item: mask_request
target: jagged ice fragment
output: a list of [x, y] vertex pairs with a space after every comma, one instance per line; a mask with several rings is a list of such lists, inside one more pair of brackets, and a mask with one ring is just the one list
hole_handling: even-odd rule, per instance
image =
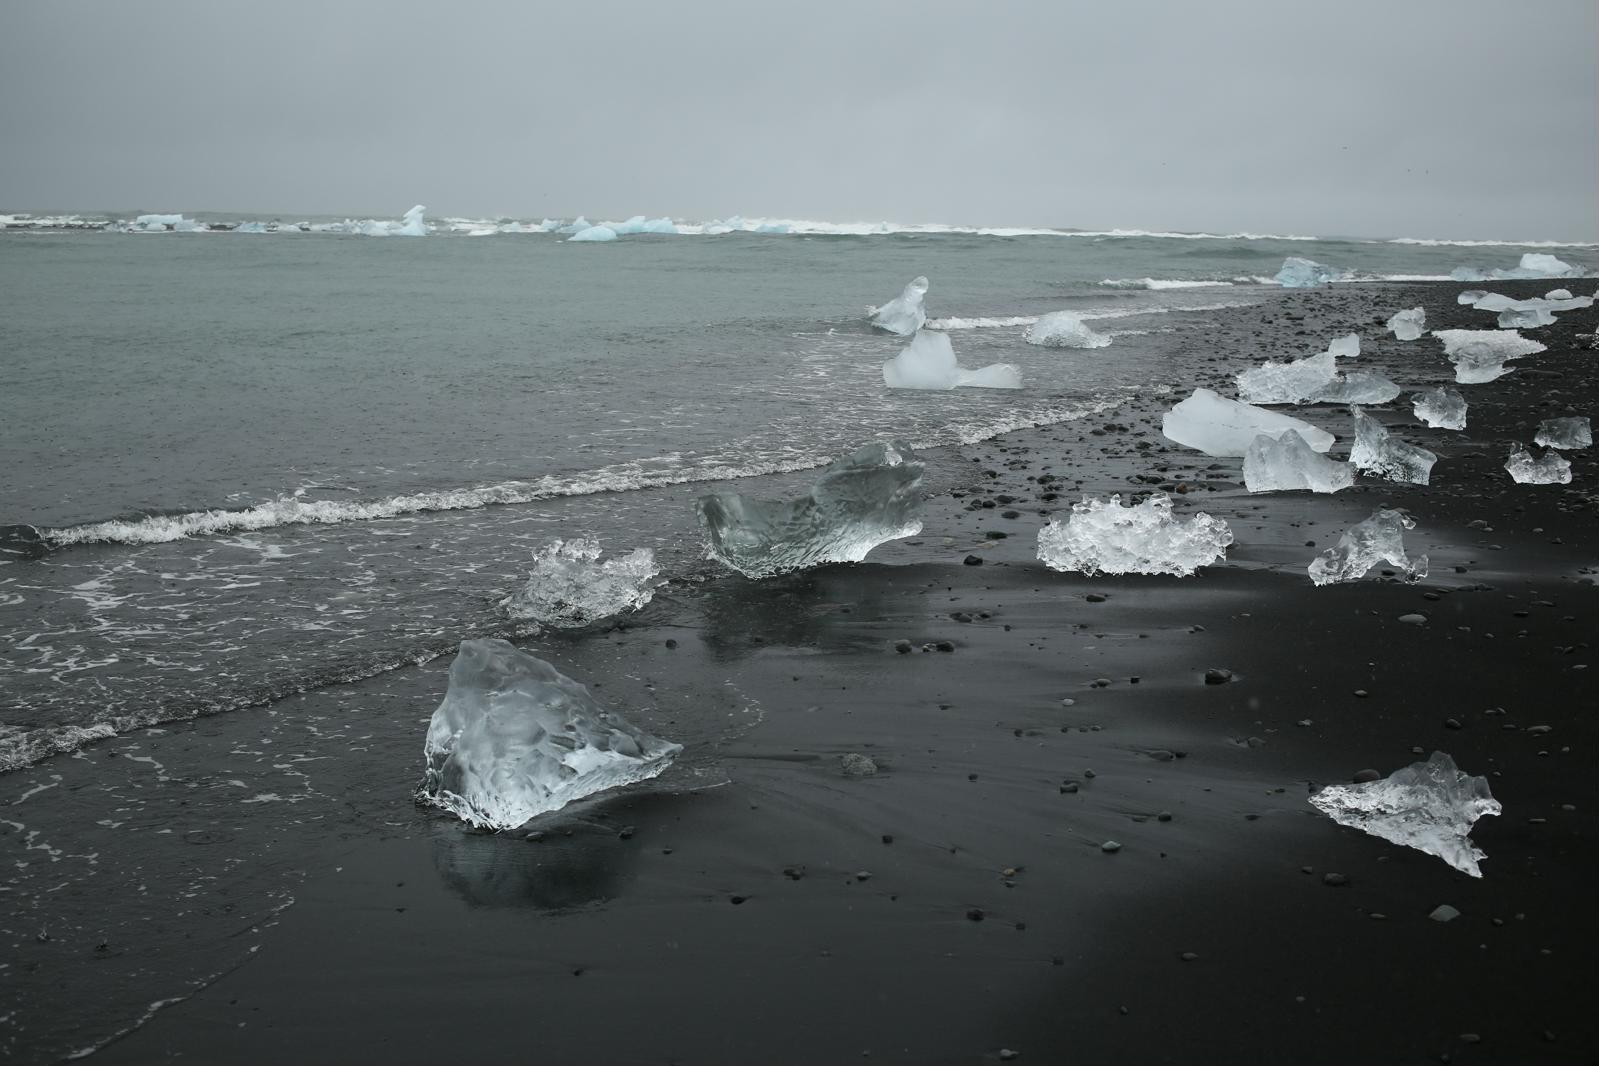
[[1321, 493], [1333, 493], [1352, 486], [1354, 479], [1354, 469], [1350, 464], [1334, 461], [1313, 450], [1296, 431], [1289, 429], [1276, 438], [1263, 434], [1255, 437], [1244, 457], [1243, 472], [1246, 487], [1249, 492], [1304, 490]]
[[510, 829], [592, 793], [654, 777], [682, 750], [681, 746], [640, 730], [596, 702], [585, 688], [545, 662], [499, 639], [464, 640], [450, 669], [448, 693], [432, 717], [425, 742], [426, 775], [420, 797], [481, 828]]
[[600, 242], [617, 240], [617, 233], [609, 227], [601, 225], [594, 225], [583, 229], [568, 237], [568, 242]]
[[871, 320], [873, 326], [901, 336], [912, 336], [925, 324], [927, 317], [922, 303], [930, 285], [926, 276], [918, 276], [907, 285], [899, 296], [877, 308]]
[[1020, 373], [1012, 364], [998, 363], [975, 370], [967, 370], [959, 366], [948, 334], [929, 330], [920, 330], [897, 356], [883, 365], [884, 384], [890, 388], [941, 391], [962, 387], [1017, 389], [1022, 387]]
[[1446, 386], [1433, 387], [1413, 393], [1413, 414], [1430, 427], [1456, 430], [1465, 429], [1468, 404], [1458, 391]]
[[582, 627], [607, 616], [640, 609], [650, 601], [656, 588], [659, 571], [651, 549], [639, 548], [624, 556], [598, 561], [603, 549], [595, 539], [578, 539], [569, 541], [557, 540], [536, 553], [527, 585], [501, 603], [510, 617], [560, 628]]
[[1301, 420], [1222, 397], [1211, 390], [1199, 388], [1163, 416], [1163, 435], [1175, 442], [1213, 456], [1243, 457], [1257, 436], [1263, 433], [1275, 437], [1291, 429], [1296, 431], [1314, 451], [1326, 452], [1334, 442], [1335, 437]]
[[1300, 257], [1291, 256], [1286, 258], [1278, 273], [1274, 276], [1274, 280], [1283, 287], [1317, 287], [1328, 283], [1341, 276], [1341, 272], [1325, 265]]
[[1223, 559], [1234, 537], [1226, 522], [1202, 512], [1185, 521], [1173, 517], [1170, 497], [1157, 492], [1141, 504], [1123, 507], [1118, 493], [1107, 501], [1086, 497], [1072, 507], [1072, 515], [1063, 523], [1052, 519], [1038, 534], [1037, 555], [1050, 569], [1081, 572], [1087, 575], [1129, 573], [1191, 575], [1200, 567]]
[[1524, 445], [1517, 443], [1513, 447], [1504, 467], [1515, 482], [1522, 484], [1566, 484], [1571, 482], [1570, 462], [1551, 447], [1536, 461]]
[[1364, 412], [1360, 406], [1351, 406], [1351, 412], [1355, 420], [1356, 436], [1351, 448], [1350, 463], [1358, 470], [1376, 475], [1390, 481], [1425, 485], [1429, 483], [1430, 470], [1437, 460], [1436, 454], [1422, 448], [1392, 438], [1387, 428]]
[[1590, 419], [1586, 416], [1571, 416], [1542, 420], [1534, 442], [1540, 446], [1570, 450], [1588, 448], [1593, 444]]
[[1501, 814], [1502, 805], [1492, 797], [1486, 778], [1463, 774], [1448, 754], [1435, 751], [1427, 762], [1417, 762], [1381, 780], [1360, 784], [1327, 786], [1310, 797], [1308, 802], [1340, 824], [1437, 857], [1461, 872], [1481, 878], [1480, 861], [1488, 856], [1474, 846], [1468, 835], [1480, 816]]
[[1483, 383], [1497, 379], [1512, 370], [1503, 365], [1506, 361], [1546, 350], [1546, 346], [1536, 341], [1521, 337], [1515, 330], [1474, 330], [1452, 329], [1432, 332], [1443, 343], [1446, 356], [1456, 367], [1456, 383]]
[[898, 442], [873, 442], [832, 463], [804, 497], [783, 501], [760, 500], [733, 493], [703, 495], [697, 502], [698, 517], [708, 536], [708, 556], [749, 577], [758, 578], [832, 562], [859, 562], [877, 545], [920, 532], [922, 464], [908, 447]]
[[1096, 332], [1083, 323], [1080, 317], [1070, 312], [1061, 311], [1043, 315], [1025, 331], [1024, 338], [1028, 343], [1047, 347], [1098, 348], [1110, 345], [1113, 341], [1110, 336]]
[[1425, 578], [1428, 572], [1428, 558], [1424, 555], [1412, 560], [1407, 557], [1403, 542], [1403, 532], [1415, 527], [1414, 521], [1398, 510], [1379, 509], [1344, 533], [1336, 546], [1325, 551], [1312, 561], [1308, 568], [1310, 578], [1316, 586], [1359, 580], [1372, 566], [1384, 561], [1404, 572], [1408, 580], [1415, 581]]

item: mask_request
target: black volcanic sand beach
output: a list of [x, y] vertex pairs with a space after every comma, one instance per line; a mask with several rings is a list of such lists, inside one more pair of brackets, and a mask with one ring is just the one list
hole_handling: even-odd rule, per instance
[[[876, 550], [871, 561], [754, 583], [732, 575], [669, 590], [624, 624], [526, 645], [666, 737], [675, 708], [725, 708], [730, 738], [652, 784], [584, 803], [513, 834], [480, 834], [412, 804], [425, 721], [443, 692], [447, 659], [278, 704], [107, 742], [12, 777], [63, 791], [28, 829], [59, 850], [81, 825], [143, 817], [151, 832], [103, 836], [101, 878], [55, 898], [9, 901], [9, 991], [38, 1022], [5, 1045], [22, 1062], [94, 1045], [168, 997], [147, 1023], [94, 1054], [103, 1063], [536, 1061], [613, 1063], [894, 1062], [1581, 1063], [1599, 1059], [1599, 1032], [1588, 983], [1599, 938], [1595, 683], [1598, 454], [1572, 451], [1572, 485], [1514, 485], [1502, 467], [1512, 439], [1530, 443], [1539, 419], [1599, 409], [1599, 353], [1586, 349], [1591, 309], [1529, 333], [1550, 346], [1495, 383], [1460, 387], [1472, 404], [1465, 432], [1426, 429], [1410, 416], [1409, 389], [1453, 380], [1437, 340], [1397, 342], [1380, 325], [1393, 311], [1423, 303], [1430, 328], [1492, 328], [1494, 316], [1454, 303], [1464, 287], [1533, 296], [1568, 282], [1351, 286], [1270, 295], [1265, 305], [1222, 315], [1197, 381], [1227, 391], [1239, 358], [1301, 357], [1350, 330], [1407, 395], [1373, 411], [1402, 438], [1439, 452], [1431, 487], [1365, 481], [1335, 496], [1245, 493], [1238, 460], [1205, 458], [1163, 439], [1159, 417], [1180, 395], [1155, 395], [1093, 420], [1032, 430], [928, 457], [949, 491], [930, 500], [923, 535]], [[1228, 520], [1237, 538], [1226, 563], [1189, 578], [1054, 574], [1034, 558], [1037, 528], [1085, 494], [1150, 492], [1164, 484], [1184, 517], [1200, 508]], [[1334, 823], [1305, 802], [1310, 791], [1372, 768], [1387, 774], [1437, 749], [1488, 780], [1505, 813], [1478, 822], [1484, 878]], [[1406, 545], [1431, 557], [1430, 577], [1411, 585], [1378, 568], [1359, 583], [1313, 588], [1304, 566], [1377, 506], [1405, 507], [1418, 522]], [[219, 808], [195, 799], [235, 776], [268, 800]], [[1303, 416], [1338, 433], [1342, 455], [1352, 432], [1345, 408], [1316, 407]], [[845, 776], [844, 753], [875, 759], [875, 776]], [[189, 967], [199, 988], [140, 982]], [[297, 751], [339, 754], [300, 766]]]

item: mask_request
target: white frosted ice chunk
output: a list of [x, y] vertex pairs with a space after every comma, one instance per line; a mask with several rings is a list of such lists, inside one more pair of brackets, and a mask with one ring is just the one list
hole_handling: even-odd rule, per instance
[[1556, 322], [1555, 316], [1545, 307], [1507, 309], [1499, 314], [1497, 324], [1500, 328], [1511, 329], [1538, 328]]
[[1425, 309], [1418, 307], [1397, 312], [1387, 321], [1386, 326], [1398, 340], [1405, 341], [1417, 340], [1423, 334], [1425, 327]]
[[607, 226], [598, 225], [588, 227], [568, 237], [568, 242], [596, 242], [613, 241], [617, 239], [617, 233]]
[[625, 556], [599, 561], [602, 550], [598, 542], [589, 538], [568, 541], [558, 540], [536, 552], [527, 585], [501, 603], [510, 617], [560, 628], [582, 627], [605, 617], [640, 609], [650, 601], [656, 588], [659, 572], [652, 549], [637, 548]]
[[1569, 416], [1543, 420], [1540, 424], [1535, 440], [1536, 445], [1567, 450], [1588, 448], [1593, 444], [1590, 419], [1586, 416]]
[[1163, 435], [1175, 442], [1213, 456], [1243, 457], [1257, 436], [1263, 434], [1276, 437], [1291, 429], [1296, 431], [1315, 452], [1326, 452], [1336, 440], [1332, 435], [1299, 419], [1221, 397], [1210, 389], [1199, 388], [1165, 414], [1163, 421]]
[[1535, 459], [1524, 445], [1517, 443], [1513, 447], [1504, 467], [1515, 482], [1522, 484], [1566, 484], [1571, 482], [1570, 462], [1554, 449], [1550, 447], [1540, 458]]
[[1446, 356], [1456, 365], [1456, 383], [1483, 383], [1497, 379], [1512, 370], [1503, 365], [1506, 361], [1546, 350], [1546, 346], [1536, 341], [1522, 337], [1514, 330], [1452, 330], [1433, 331], [1433, 335], [1443, 342]]
[[675, 224], [667, 217], [648, 219], [643, 215], [635, 215], [622, 222], [607, 223], [607, 227], [619, 236], [639, 234], [675, 234], [679, 232]]
[[1552, 301], [1569, 300], [1574, 298], [1571, 290], [1561, 288], [1548, 291], [1544, 298]]
[[415, 205], [405, 212], [401, 224], [389, 231], [394, 235], [403, 236], [427, 236], [424, 205]]
[[1010, 364], [997, 363], [971, 372], [960, 367], [947, 334], [928, 330], [916, 332], [909, 345], [894, 358], [883, 365], [883, 381], [888, 388], [945, 391], [963, 386], [988, 388], [1015, 389], [1023, 387], [1019, 371]]
[[585, 217], [581, 215], [570, 223], [568, 223], [557, 227], [554, 232], [567, 235], [574, 235], [593, 226]]
[[1445, 385], [1417, 391], [1413, 396], [1413, 411], [1416, 417], [1430, 427], [1456, 430], [1465, 429], [1468, 405], [1464, 397], [1457, 391]]
[[1354, 469], [1350, 464], [1334, 461], [1313, 450], [1295, 430], [1288, 430], [1276, 438], [1263, 434], [1255, 437], [1244, 457], [1243, 472], [1246, 487], [1250, 493], [1273, 491], [1307, 490], [1319, 493], [1333, 493], [1352, 486], [1354, 479]]
[[1355, 420], [1356, 432], [1350, 455], [1350, 463], [1358, 470], [1376, 475], [1390, 481], [1425, 485], [1429, 483], [1430, 470], [1437, 460], [1437, 455], [1427, 450], [1392, 438], [1387, 428], [1364, 412], [1359, 406], [1351, 406], [1351, 412]]
[[871, 320], [873, 326], [901, 336], [912, 336], [926, 323], [927, 317], [922, 303], [930, 285], [926, 276], [918, 276], [906, 285], [900, 296], [877, 308]]
[[426, 774], [421, 796], [480, 828], [512, 829], [537, 816], [597, 792], [654, 777], [669, 765], [682, 746], [641, 731], [596, 702], [585, 688], [540, 659], [520, 651], [503, 639], [464, 640], [450, 669], [448, 693], [432, 717], [425, 744]]
[[1457, 303], [1461, 305], [1474, 305], [1480, 300], [1490, 295], [1482, 290], [1467, 290], [1457, 294]]
[[1417, 762], [1381, 780], [1360, 784], [1327, 786], [1310, 797], [1308, 802], [1340, 824], [1437, 857], [1457, 870], [1481, 878], [1480, 861], [1488, 856], [1474, 846], [1468, 835], [1481, 816], [1501, 814], [1501, 804], [1492, 797], [1486, 778], [1463, 774], [1448, 754], [1435, 751], [1427, 762]]
[[1278, 273], [1274, 276], [1274, 280], [1283, 287], [1317, 287], [1328, 283], [1341, 276], [1341, 272], [1325, 265], [1305, 258], [1291, 256], [1286, 258]]
[[1120, 494], [1112, 494], [1107, 501], [1086, 497], [1072, 507], [1072, 515], [1063, 523], [1053, 519], [1038, 533], [1037, 557], [1053, 570], [1081, 572], [1086, 575], [1126, 573], [1192, 575], [1198, 568], [1224, 559], [1226, 547], [1233, 542], [1233, 535], [1226, 522], [1200, 511], [1187, 521], [1173, 517], [1170, 497], [1157, 492], [1141, 504], [1122, 507]]
[[1064, 347], [1089, 349], [1109, 346], [1112, 342], [1112, 337], [1097, 332], [1088, 327], [1079, 316], [1069, 312], [1063, 311], [1043, 315], [1025, 331], [1024, 338], [1028, 343], [1048, 347]]
[[1384, 561], [1404, 572], [1408, 580], [1415, 581], [1425, 578], [1428, 572], [1428, 558], [1424, 555], [1412, 560], [1407, 557], [1403, 542], [1403, 532], [1415, 528], [1414, 520], [1397, 510], [1379, 509], [1344, 533], [1335, 547], [1327, 549], [1310, 563], [1308, 571], [1313, 583], [1318, 586], [1359, 580], [1372, 566]]
[[806, 495], [794, 500], [762, 500], [733, 493], [703, 495], [697, 502], [698, 517], [708, 536], [708, 555], [752, 579], [833, 562], [859, 562], [880, 543], [914, 535], [921, 530], [923, 464], [907, 446], [898, 442], [873, 442], [829, 465]]

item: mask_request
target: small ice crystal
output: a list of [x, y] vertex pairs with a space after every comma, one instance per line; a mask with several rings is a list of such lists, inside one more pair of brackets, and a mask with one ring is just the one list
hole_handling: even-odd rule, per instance
[[1398, 340], [1409, 341], [1418, 339], [1425, 330], [1425, 312], [1422, 306], [1397, 312], [1385, 324]]
[[1306, 490], [1319, 493], [1333, 493], [1352, 486], [1354, 479], [1354, 469], [1350, 464], [1334, 461], [1314, 451], [1295, 430], [1288, 430], [1276, 439], [1267, 434], [1258, 435], [1244, 457], [1243, 472], [1246, 488], [1251, 492]]
[[1343, 275], [1338, 270], [1305, 258], [1291, 256], [1286, 258], [1274, 280], [1283, 287], [1317, 287], [1328, 283]]
[[1535, 459], [1524, 445], [1517, 443], [1513, 447], [1504, 467], [1515, 482], [1522, 484], [1565, 484], [1571, 482], [1570, 462], [1554, 449], [1550, 447], [1540, 458]]
[[1593, 443], [1589, 418], [1585, 416], [1571, 416], [1542, 420], [1534, 442], [1540, 446], [1572, 450], [1589, 448]]
[[1110, 336], [1096, 332], [1086, 325], [1079, 316], [1070, 312], [1062, 311], [1043, 315], [1025, 331], [1024, 338], [1028, 343], [1047, 347], [1098, 348], [1110, 345], [1113, 341]]
[[1501, 814], [1503, 806], [1493, 798], [1485, 777], [1469, 776], [1459, 770], [1450, 755], [1435, 751], [1427, 762], [1417, 762], [1383, 779], [1362, 784], [1327, 786], [1310, 797], [1308, 802], [1340, 824], [1440, 858], [1452, 867], [1474, 877], [1482, 877], [1479, 861], [1488, 857], [1469, 840], [1470, 831], [1481, 816]]
[[1351, 412], [1356, 422], [1356, 437], [1351, 449], [1350, 462], [1356, 469], [1396, 482], [1426, 485], [1429, 481], [1431, 469], [1438, 457], [1430, 451], [1392, 438], [1387, 428], [1368, 415], [1358, 406], [1351, 406]]
[[1126, 573], [1191, 575], [1200, 567], [1223, 559], [1234, 536], [1225, 522], [1202, 512], [1185, 521], [1174, 518], [1170, 497], [1158, 492], [1141, 504], [1123, 507], [1119, 495], [1112, 494], [1108, 501], [1086, 497], [1072, 507], [1072, 515], [1064, 523], [1052, 520], [1038, 534], [1038, 556], [1050, 569], [1079, 572], [1092, 576], [1099, 573], [1122, 574]]
[[1456, 430], [1465, 429], [1468, 404], [1458, 391], [1446, 386], [1440, 386], [1416, 392], [1413, 396], [1413, 414], [1430, 427]]

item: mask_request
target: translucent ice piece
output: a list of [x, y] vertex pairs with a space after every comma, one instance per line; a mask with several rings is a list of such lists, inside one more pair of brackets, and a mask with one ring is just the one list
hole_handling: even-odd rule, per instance
[[1534, 442], [1540, 446], [1557, 448], [1567, 450], [1584, 449], [1593, 445], [1590, 419], [1585, 416], [1571, 416], [1542, 420]]
[[659, 572], [651, 549], [636, 549], [627, 555], [599, 562], [602, 550], [598, 542], [589, 538], [569, 541], [557, 540], [536, 553], [527, 585], [501, 604], [512, 618], [529, 620], [557, 628], [579, 628], [605, 617], [642, 608], [653, 597]]
[[1504, 467], [1515, 482], [1522, 484], [1566, 484], [1571, 482], [1570, 462], [1557, 451], [1550, 447], [1540, 458], [1535, 459], [1524, 445], [1517, 443], [1513, 447]]
[[1402, 391], [1399, 386], [1381, 374], [1374, 371], [1357, 370], [1339, 374], [1314, 394], [1313, 402], [1328, 402], [1374, 404], [1388, 402], [1396, 398]]
[[1024, 335], [1026, 341], [1031, 344], [1049, 347], [1098, 348], [1110, 345], [1113, 338], [1097, 332], [1085, 325], [1080, 317], [1069, 312], [1062, 311], [1044, 315], [1027, 329]]
[[1515, 330], [1474, 330], [1452, 329], [1432, 332], [1444, 345], [1446, 355], [1456, 367], [1456, 383], [1481, 383], [1494, 380], [1513, 370], [1504, 366], [1506, 361], [1546, 350], [1546, 346], [1536, 341], [1521, 337]]
[[1456, 430], [1465, 429], [1468, 404], [1458, 391], [1446, 386], [1440, 386], [1416, 392], [1413, 396], [1413, 414], [1430, 427]]
[[1336, 358], [1352, 358], [1360, 356], [1361, 343], [1358, 334], [1351, 333], [1333, 339], [1328, 345], [1327, 352]]
[[1314, 451], [1295, 430], [1287, 430], [1275, 439], [1267, 434], [1257, 435], [1244, 457], [1243, 472], [1246, 488], [1251, 492], [1306, 490], [1321, 493], [1333, 493], [1352, 486], [1354, 479], [1354, 469], [1350, 464], [1334, 461]]
[[1499, 314], [1496, 324], [1503, 329], [1539, 328], [1556, 322], [1555, 316], [1545, 307], [1539, 307], [1506, 309]]
[[1437, 857], [1462, 872], [1481, 878], [1480, 861], [1488, 857], [1471, 843], [1469, 833], [1480, 816], [1501, 814], [1501, 804], [1492, 797], [1486, 778], [1463, 774], [1449, 755], [1435, 751], [1427, 762], [1417, 762], [1381, 780], [1360, 784], [1327, 786], [1310, 797], [1308, 802], [1340, 824]]
[[1414, 521], [1398, 510], [1379, 509], [1344, 533], [1335, 547], [1327, 549], [1311, 562], [1308, 569], [1311, 580], [1318, 586], [1359, 580], [1372, 566], [1384, 561], [1404, 572], [1408, 580], [1415, 581], [1425, 578], [1428, 572], [1428, 558], [1423, 555], [1414, 560], [1407, 557], [1403, 542], [1403, 532], [1415, 527]]
[[959, 366], [948, 334], [927, 330], [916, 332], [909, 345], [894, 358], [883, 365], [884, 384], [889, 388], [944, 391], [963, 386], [987, 388], [1017, 389], [1022, 387], [1020, 372], [1011, 364], [997, 363], [971, 372]]
[[1387, 321], [1386, 325], [1398, 340], [1407, 341], [1418, 339], [1423, 333], [1425, 328], [1425, 312], [1422, 306], [1398, 312]]
[[1429, 483], [1430, 470], [1437, 460], [1436, 454], [1422, 448], [1392, 438], [1387, 428], [1368, 415], [1358, 406], [1352, 406], [1351, 410], [1356, 426], [1356, 434], [1350, 455], [1350, 463], [1358, 470], [1376, 475], [1390, 481], [1425, 485]]
[[581, 230], [568, 237], [568, 242], [599, 242], [612, 241], [618, 239], [615, 231], [606, 226], [600, 225], [594, 225]]
[[876, 327], [901, 336], [912, 336], [925, 324], [927, 317], [922, 303], [930, 285], [926, 276], [918, 276], [906, 285], [901, 295], [876, 309], [871, 321]]
[[1571, 291], [1567, 289], [1562, 288], [1551, 290], [1546, 293], [1544, 298], [1552, 301], [1573, 299], [1573, 295]]
[[1063, 523], [1052, 519], [1038, 534], [1037, 555], [1050, 569], [1082, 572], [1090, 577], [1101, 572], [1116, 574], [1129, 573], [1191, 575], [1200, 567], [1223, 559], [1234, 538], [1226, 522], [1202, 512], [1185, 521], [1174, 518], [1170, 497], [1157, 492], [1140, 505], [1124, 507], [1115, 493], [1106, 501], [1086, 497], [1072, 507], [1072, 515]]
[[1336, 376], [1336, 355], [1330, 351], [1287, 363], [1270, 362], [1238, 373], [1235, 379], [1241, 400], [1251, 404], [1299, 404], [1309, 402]]
[[1296, 430], [1312, 449], [1319, 452], [1326, 452], [1336, 440], [1333, 436], [1301, 420], [1222, 397], [1211, 390], [1201, 388], [1173, 407], [1163, 418], [1163, 434], [1175, 442], [1213, 456], [1244, 456], [1255, 438], [1262, 433], [1275, 437], [1290, 429]]
[[923, 465], [908, 447], [900, 443], [873, 442], [828, 466], [806, 496], [790, 501], [766, 501], [727, 492], [703, 496], [696, 503], [700, 521], [708, 534], [708, 556], [755, 579], [830, 562], [858, 562], [879, 544], [918, 533], [922, 527], [920, 515]]
[[682, 746], [644, 732], [598, 704], [583, 687], [544, 662], [500, 639], [464, 640], [451, 667], [447, 695], [432, 716], [425, 744], [426, 774], [421, 797], [480, 828], [509, 829], [593, 793], [656, 776], [669, 765]]
[[1341, 272], [1322, 264], [1304, 258], [1291, 256], [1286, 258], [1274, 280], [1283, 287], [1317, 287], [1328, 283], [1341, 276]]

